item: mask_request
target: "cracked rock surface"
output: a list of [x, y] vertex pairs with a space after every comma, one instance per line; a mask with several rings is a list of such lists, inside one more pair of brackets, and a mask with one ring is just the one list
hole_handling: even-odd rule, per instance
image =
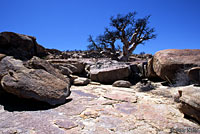
[[158, 87], [154, 90], [146, 92], [137, 92], [135, 85], [130, 88], [125, 88], [113, 87], [110, 85], [92, 85], [90, 84], [86, 86], [71, 86], [71, 96], [67, 99], [65, 104], [57, 106], [50, 106], [33, 101], [25, 100], [18, 100], [20, 99], [13, 100], [13, 96], [4, 97], [0, 96], [0, 134], [157, 134], [180, 133], [191, 133], [191, 132], [185, 130], [193, 130], [192, 133], [199, 133], [200, 133], [200, 127], [197, 123], [187, 119], [184, 116], [177, 108], [178, 103], [174, 102], [173, 95], [177, 90], [174, 88]]

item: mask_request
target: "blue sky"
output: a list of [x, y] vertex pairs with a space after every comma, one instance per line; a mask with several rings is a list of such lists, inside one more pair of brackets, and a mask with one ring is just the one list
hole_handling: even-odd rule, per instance
[[105, 27], [109, 26], [109, 17], [119, 13], [124, 14], [135, 11], [138, 12], [137, 17], [140, 18], [150, 14], [151, 15], [150, 22], [150, 26], [156, 29], [157, 38], [153, 40], [148, 41], [143, 45], [138, 46], [134, 53], [138, 53], [142, 52], [154, 54], [157, 51], [165, 49], [170, 49], [174, 48], [179, 49], [200, 49], [200, 0], [0, 0], [0, 32], [5, 31], [10, 31], [34, 36], [37, 38], [37, 42], [47, 48], [55, 48], [61, 50], [85, 49], [88, 44], [87, 39], [90, 34], [95, 37], [103, 32]]

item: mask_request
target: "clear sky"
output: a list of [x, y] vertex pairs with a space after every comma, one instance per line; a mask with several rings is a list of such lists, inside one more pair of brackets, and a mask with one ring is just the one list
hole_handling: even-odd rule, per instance
[[5, 31], [10, 31], [34, 36], [37, 38], [37, 42], [47, 48], [55, 48], [61, 50], [69, 50], [80, 49], [85, 50], [88, 44], [87, 39], [89, 34], [96, 36], [103, 33], [105, 27], [109, 26], [109, 17], [119, 13], [124, 14], [135, 11], [138, 12], [137, 18], [141, 18], [147, 15], [152, 15], [150, 19], [150, 26], [155, 27], [157, 38], [153, 40], [151, 40], [140, 46], [135, 51], [135, 53], [145, 52], [154, 54], [157, 51], [164, 49], [170, 49], [172, 48], [183, 49], [187, 48], [192, 49], [200, 49], [200, 0], [0, 0], [0, 32]]

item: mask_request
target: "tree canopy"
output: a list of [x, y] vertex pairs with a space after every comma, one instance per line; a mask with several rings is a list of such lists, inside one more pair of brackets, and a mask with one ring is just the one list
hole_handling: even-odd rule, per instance
[[125, 15], [119, 14], [116, 16], [112, 16], [110, 19], [110, 28], [105, 28], [105, 30], [103, 34], [96, 37], [95, 41], [90, 34], [88, 41], [91, 43], [88, 45], [88, 49], [92, 50], [103, 51], [109, 51], [115, 54], [117, 50], [120, 50], [120, 47], [116, 45], [116, 41], [119, 40], [122, 42], [123, 46], [122, 51], [122, 55], [119, 60], [123, 60], [127, 61], [129, 57], [139, 44], [143, 44], [148, 40], [155, 38], [157, 36], [153, 33], [155, 32], [154, 28], [151, 28], [148, 26], [149, 22], [150, 15], [143, 18], [136, 19], [135, 16], [136, 16], [136, 12], [131, 12]]

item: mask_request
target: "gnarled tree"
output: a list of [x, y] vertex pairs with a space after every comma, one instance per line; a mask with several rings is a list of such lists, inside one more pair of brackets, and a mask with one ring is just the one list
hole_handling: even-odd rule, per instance
[[123, 45], [123, 50], [122, 55], [119, 60], [127, 61], [129, 57], [139, 44], [143, 44], [147, 40], [155, 38], [156, 36], [154, 33], [154, 28], [150, 28], [148, 25], [150, 16], [146, 16], [146, 17], [140, 19], [136, 19], [135, 16], [136, 16], [136, 12], [131, 12], [125, 15], [118, 14], [115, 18], [114, 16], [110, 18], [111, 23], [110, 21], [111, 30], [107, 28], [105, 30], [104, 34], [97, 37], [94, 41], [91, 35], [89, 38], [89, 42], [92, 43], [87, 47], [90, 49], [102, 51], [103, 50], [108, 50], [114, 53], [116, 52], [116, 46], [115, 44], [117, 40], [121, 41]]

